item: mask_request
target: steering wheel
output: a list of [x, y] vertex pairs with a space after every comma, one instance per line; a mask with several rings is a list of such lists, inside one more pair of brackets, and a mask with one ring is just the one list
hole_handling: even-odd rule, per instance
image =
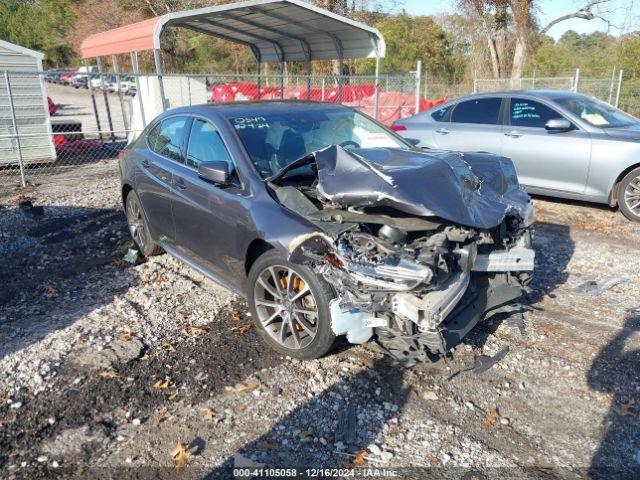
[[358, 149], [360, 148], [360, 146], [357, 142], [350, 140], [349, 140], [339, 143], [339, 147], [340, 146], [345, 149], [349, 149], [346, 147], [350, 147]]

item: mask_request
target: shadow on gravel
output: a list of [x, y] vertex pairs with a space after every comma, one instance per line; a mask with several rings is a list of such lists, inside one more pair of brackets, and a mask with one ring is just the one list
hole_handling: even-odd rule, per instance
[[640, 335], [640, 306], [627, 318], [622, 329], [600, 352], [593, 362], [587, 376], [588, 383], [594, 390], [611, 394], [612, 400], [609, 411], [602, 421], [601, 428], [603, 432], [602, 440], [592, 460], [588, 475], [592, 479], [619, 478], [640, 478], [640, 421], [638, 417], [638, 405], [640, 401], [640, 349], [628, 349], [625, 345], [633, 335]]
[[[362, 449], [367, 449], [369, 444], [376, 443], [376, 439], [386, 425], [392, 426], [394, 419], [400, 415], [409, 397], [410, 389], [403, 387], [404, 370], [389, 358], [385, 356], [376, 360], [362, 371], [340, 381], [294, 410], [277, 423], [265, 434], [240, 449], [220, 466], [207, 474], [206, 479], [233, 479], [233, 468], [262, 465], [266, 468], [297, 468], [299, 472], [305, 472], [305, 468], [334, 468], [359, 466], [354, 456]], [[342, 442], [345, 447], [340, 454], [334, 442]], [[381, 466], [384, 465], [370, 459], [366, 465]], [[379, 395], [374, 396], [369, 393], [379, 388]], [[319, 437], [327, 440], [326, 445], [318, 441]], [[368, 458], [376, 458], [375, 454], [369, 453]], [[291, 432], [301, 432], [292, 436]]]
[[[531, 286], [532, 292], [522, 299], [522, 303], [536, 309], [536, 304], [541, 303], [545, 295], [555, 299], [555, 291], [568, 280], [569, 274], [567, 267], [575, 251], [575, 246], [570, 234], [571, 228], [567, 225], [539, 222], [536, 226], [533, 244], [536, 254], [535, 270]], [[464, 341], [472, 345], [476, 348], [481, 348], [486, 342], [489, 336], [495, 332], [503, 321], [516, 319], [515, 310], [507, 312], [499, 311], [489, 314], [484, 321], [479, 322]]]
[[2, 283], [0, 290], [0, 358], [27, 347], [53, 331], [65, 328], [90, 311], [111, 301], [114, 296], [124, 291], [137, 281], [132, 272], [114, 265], [114, 261], [121, 255], [119, 248], [128, 235], [124, 214], [120, 210], [65, 206], [35, 206], [24, 202], [19, 206], [0, 209], [0, 276]]

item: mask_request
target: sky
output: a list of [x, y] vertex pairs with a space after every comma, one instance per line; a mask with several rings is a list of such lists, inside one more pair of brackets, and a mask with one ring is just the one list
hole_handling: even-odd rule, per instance
[[[570, 19], [556, 25], [550, 29], [549, 34], [557, 40], [568, 30], [573, 30], [579, 33], [591, 33], [595, 31], [609, 31], [610, 34], [617, 35], [631, 31], [640, 30], [640, 0], [611, 0], [599, 7], [601, 12], [606, 12], [612, 26], [599, 19], [588, 20], [578, 19]], [[400, 0], [398, 11], [403, 9], [412, 15], [435, 15], [441, 13], [449, 13], [455, 11], [456, 0]], [[539, 17], [541, 26], [559, 16], [575, 11], [588, 2], [585, 0], [539, 0]]]

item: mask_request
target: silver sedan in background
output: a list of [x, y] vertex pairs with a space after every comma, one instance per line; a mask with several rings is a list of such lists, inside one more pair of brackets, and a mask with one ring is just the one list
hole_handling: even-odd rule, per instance
[[414, 116], [395, 122], [391, 128], [420, 147], [456, 151], [482, 151], [510, 157], [515, 164], [520, 182], [530, 193], [616, 205], [627, 218], [640, 222], [640, 120], [592, 97], [571, 92], [538, 90], [480, 94], [456, 99]]

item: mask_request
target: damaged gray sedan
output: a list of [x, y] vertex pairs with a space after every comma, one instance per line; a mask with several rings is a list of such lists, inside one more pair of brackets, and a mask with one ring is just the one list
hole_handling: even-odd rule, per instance
[[405, 365], [447, 353], [491, 310], [518, 300], [530, 281], [535, 259], [531, 244], [533, 209], [528, 195], [520, 188], [511, 160], [486, 153], [421, 152], [381, 125], [351, 109], [339, 105], [299, 102], [261, 102], [192, 107], [172, 110], [158, 117], [128, 149], [121, 161], [122, 194], [132, 237], [144, 256], [167, 251], [220, 284], [246, 297], [257, 329], [268, 344], [278, 351], [297, 358], [316, 358], [329, 352], [341, 335], [355, 345], [373, 340]]

